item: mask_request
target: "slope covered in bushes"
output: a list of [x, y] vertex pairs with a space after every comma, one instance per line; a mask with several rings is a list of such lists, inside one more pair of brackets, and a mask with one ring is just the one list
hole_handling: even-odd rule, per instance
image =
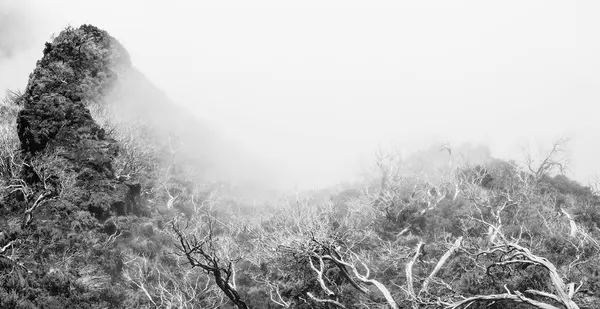
[[206, 134], [211, 130], [201, 126], [190, 136], [181, 136], [196, 120], [183, 108], [171, 108], [165, 95], [131, 65], [128, 54], [118, 42], [93, 25], [66, 29], [45, 46], [43, 58], [39, 61], [24, 92], [11, 92], [0, 106], [0, 201], [0, 308], [545, 308], [597, 308], [600, 290], [600, 198], [598, 193], [560, 174], [555, 147], [540, 164], [511, 162], [493, 158], [486, 147], [429, 147], [406, 158], [383, 153], [374, 164], [376, 170], [361, 183], [287, 196], [274, 196], [266, 203], [248, 203], [229, 194], [237, 189], [222, 183], [207, 183], [201, 173], [212, 162], [201, 155], [222, 146], [221, 136]]

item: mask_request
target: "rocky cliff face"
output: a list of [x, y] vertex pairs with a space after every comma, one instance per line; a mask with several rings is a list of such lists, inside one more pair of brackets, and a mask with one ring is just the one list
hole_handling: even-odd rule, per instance
[[116, 141], [107, 137], [103, 129], [95, 122], [86, 106], [92, 103], [97, 104], [112, 87], [119, 75], [131, 67], [128, 54], [120, 44], [105, 32], [93, 26], [85, 25], [77, 29], [68, 28], [62, 32], [50, 43], [46, 43], [43, 57], [38, 63], [30, 78], [22, 99], [23, 107], [18, 117], [18, 133], [21, 144], [21, 150], [25, 153], [27, 166], [23, 169], [24, 179], [49, 196], [59, 196], [68, 185], [70, 194], [61, 196], [62, 201], [91, 212], [99, 219], [105, 219], [115, 213], [121, 214], [132, 210], [133, 193], [136, 185], [123, 183], [116, 180], [113, 169], [113, 162], [119, 151], [119, 147]]
[[122, 46], [104, 31], [88, 24], [77, 28], [67, 28], [45, 46], [43, 58], [38, 61], [24, 92], [13, 100], [20, 109], [17, 118], [17, 129], [21, 153], [17, 161], [23, 163], [20, 178], [11, 173], [11, 179], [2, 179], [6, 184], [0, 202], [0, 308], [125, 308], [124, 301], [133, 292], [122, 279], [124, 251], [114, 240], [124, 235], [123, 227], [131, 229], [131, 221], [148, 219], [144, 217], [122, 215], [140, 213], [139, 201], [140, 185], [115, 176], [116, 161], [122, 148], [93, 118], [88, 107], [101, 105], [121, 75], [131, 69], [129, 56]]

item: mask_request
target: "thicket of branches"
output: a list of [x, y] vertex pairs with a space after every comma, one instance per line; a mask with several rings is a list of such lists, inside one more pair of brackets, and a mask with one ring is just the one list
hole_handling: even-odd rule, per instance
[[[184, 198], [194, 209], [184, 215], [174, 215], [165, 231], [177, 242], [173, 246], [181, 269], [195, 270], [203, 276], [201, 287], [211, 297], [197, 301], [197, 306], [249, 308], [406, 308], [515, 308], [592, 308], [597, 299], [595, 295], [600, 283], [598, 273], [598, 207], [599, 199], [590, 188], [582, 186], [553, 171], [537, 176], [513, 162], [495, 161], [484, 165], [459, 167], [436, 183], [424, 179], [419, 175], [404, 175], [401, 162], [378, 163], [382, 172], [363, 187], [332, 191], [327, 199], [306, 198], [284, 199], [270, 205], [264, 205], [250, 216], [236, 212], [232, 201], [204, 196], [199, 204], [195, 199]], [[166, 306], [153, 281], [146, 278], [144, 294], [156, 306]], [[553, 149], [547, 156], [555, 156]]]

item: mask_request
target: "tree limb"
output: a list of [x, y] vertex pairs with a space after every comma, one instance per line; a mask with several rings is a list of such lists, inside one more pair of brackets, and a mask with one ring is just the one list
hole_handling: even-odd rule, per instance
[[440, 259], [433, 270], [423, 283], [421, 288], [418, 294], [419, 296], [423, 293], [428, 291], [427, 290], [428, 286], [431, 281], [437, 274], [453, 253], [459, 248], [462, 241], [462, 237], [459, 237], [448, 250]]

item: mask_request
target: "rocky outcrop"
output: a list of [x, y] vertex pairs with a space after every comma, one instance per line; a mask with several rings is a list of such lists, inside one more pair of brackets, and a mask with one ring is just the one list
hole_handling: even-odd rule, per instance
[[18, 133], [27, 166], [23, 169], [24, 179], [39, 190], [51, 191], [52, 196], [61, 196], [62, 201], [91, 212], [99, 219], [105, 219], [114, 214], [124, 214], [133, 208], [134, 194], [132, 188], [135, 184], [120, 183], [115, 177], [112, 164], [119, 151], [119, 147], [116, 141], [109, 138], [102, 128], [95, 123], [87, 107], [90, 103], [100, 103], [103, 97], [113, 86], [119, 74], [129, 69], [131, 65], [128, 54], [118, 42], [104, 31], [88, 24], [76, 29], [68, 28], [62, 32], [50, 43], [46, 43], [43, 56], [30, 76], [28, 84], [22, 99], [24, 105], [18, 116]]

